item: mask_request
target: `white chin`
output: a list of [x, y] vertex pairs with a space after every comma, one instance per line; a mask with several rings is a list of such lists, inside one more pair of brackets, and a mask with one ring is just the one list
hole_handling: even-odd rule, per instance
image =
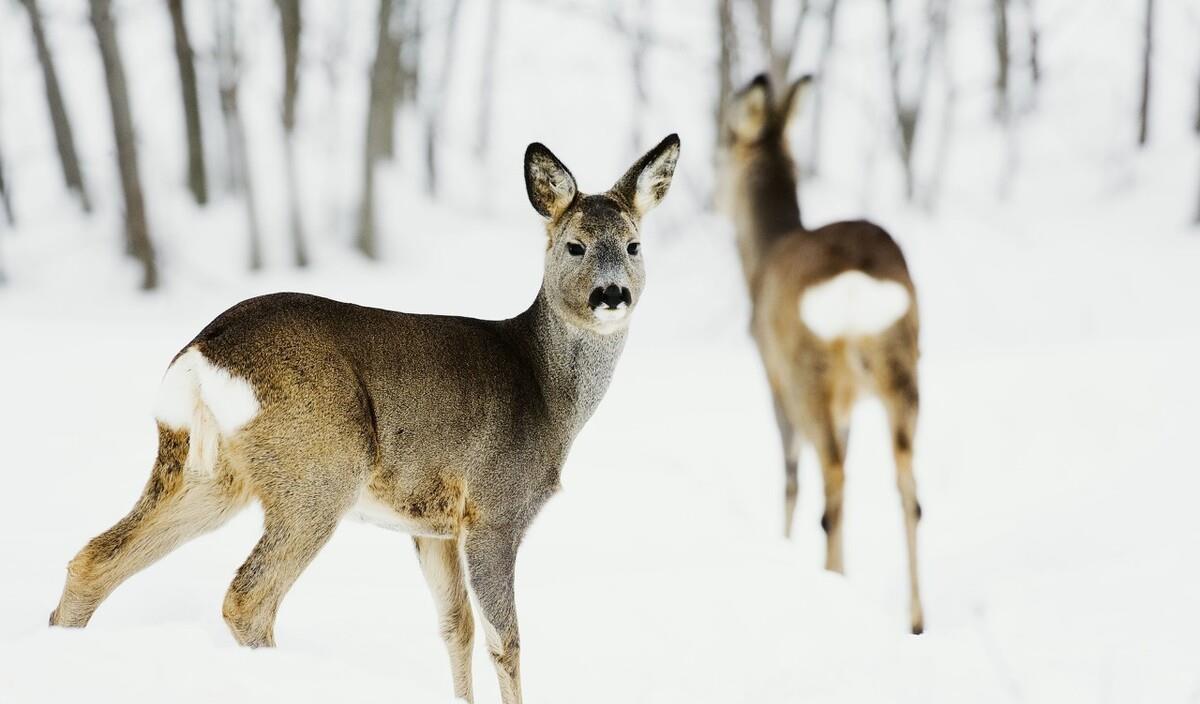
[[625, 318], [628, 312], [628, 308], [625, 303], [621, 303], [617, 308], [600, 307], [596, 308], [593, 312], [596, 319], [603, 323], [610, 323], [619, 321]]

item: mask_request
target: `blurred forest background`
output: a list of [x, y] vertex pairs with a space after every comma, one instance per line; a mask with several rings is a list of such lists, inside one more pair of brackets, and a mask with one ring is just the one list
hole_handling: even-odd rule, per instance
[[[166, 363], [206, 323], [241, 298], [292, 289], [390, 309], [504, 319], [528, 307], [541, 281], [545, 236], [526, 196], [520, 165], [527, 143], [542, 141], [571, 169], [586, 193], [605, 189], [663, 135], [679, 132], [683, 150], [669, 196], [643, 223], [647, 284], [607, 398], [573, 444], [563, 486], [523, 542], [517, 589], [522, 621], [522, 666], [529, 702], [1200, 702], [1200, 569], [1199, 442], [1200, 340], [1200, 0], [0, 0], [0, 467], [7, 471], [0, 495], [0, 701], [24, 702], [250, 701], [445, 700], [449, 675], [427, 589], [403, 536], [347, 521], [283, 603], [274, 653], [236, 650], [219, 615], [229, 576], [262, 532], [255, 509], [127, 582], [82, 633], [45, 628], [67, 561], [84, 538], [111, 524], [144, 485], [155, 447], [152, 405]], [[821, 478], [812, 452], [800, 459], [800, 512], [791, 542], [780, 535], [784, 467], [761, 361], [747, 333], [749, 308], [730, 220], [716, 210], [715, 160], [723, 100], [764, 69], [777, 77], [818, 76], [790, 129], [806, 224], [868, 216], [899, 240], [915, 279], [921, 314], [921, 420], [915, 445], [926, 634], [908, 635], [904, 535], [883, 407], [868, 401], [857, 408], [847, 462], [846, 577], [822, 571]], [[481, 637], [474, 673], [480, 701], [499, 700]]]
[[[364, 0], [346, 3], [210, 0], [7, 0], [0, 7], [0, 272], [19, 280], [21, 263], [5, 261], [4, 250], [42, 228], [66, 225], [62, 209], [76, 210], [83, 228], [115, 231], [114, 249], [135, 260], [142, 289], [164, 284], [162, 260], [181, 238], [207, 235], [180, 222], [199, 218], [211, 229], [239, 232], [227, 267], [311, 266], [328, 247], [352, 248], [370, 260], [383, 256], [417, 224], [381, 215], [381, 201], [405, 195], [461, 208], [495, 210], [497, 182], [517, 182], [519, 142], [553, 138], [519, 129], [584, 94], [589, 104], [608, 108], [606, 140], [626, 158], [673, 128], [685, 133], [688, 207], [707, 210], [712, 204], [711, 154], [727, 97], [753, 75], [766, 69], [778, 82], [808, 71], [819, 76], [795, 133], [803, 181], [857, 177], [864, 200], [896, 195], [930, 213], [956, 194], [947, 182], [973, 178], [987, 185], [976, 190], [1003, 202], [1026, 180], [1039, 190], [1045, 182], [1026, 161], [1048, 138], [1037, 131], [1041, 112], [1069, 116], [1070, 134], [1058, 120], [1049, 142], [1067, 143], [1097, 132], [1108, 179], [1127, 179], [1139, 151], [1158, 142], [1175, 147], [1182, 132], [1200, 133], [1200, 4], [1190, 0], [1131, 0], [1104, 4], [1047, 0]], [[1192, 164], [1190, 197], [1160, 205], [1200, 224], [1200, 164]], [[1097, 62], [1078, 48], [1080, 34], [1088, 34], [1109, 60]], [[572, 36], [584, 59], [561, 51], [549, 34]], [[570, 76], [570, 87], [542, 78], [548, 65]], [[570, 131], [576, 111], [561, 109], [557, 132]], [[1079, 101], [1080, 92], [1103, 92], [1105, 101]], [[845, 127], [838, 142], [829, 125]]]

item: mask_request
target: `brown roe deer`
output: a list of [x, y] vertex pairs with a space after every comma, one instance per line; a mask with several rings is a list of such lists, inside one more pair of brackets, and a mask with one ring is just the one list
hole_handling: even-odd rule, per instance
[[802, 443], [811, 443], [820, 459], [826, 503], [822, 523], [827, 539], [826, 570], [843, 572], [842, 527], [844, 464], [852, 408], [860, 395], [878, 395], [887, 411], [905, 525], [909, 564], [912, 633], [923, 631], [923, 614], [918, 589], [917, 526], [921, 514], [912, 467], [912, 448], [918, 412], [918, 313], [914, 287], [899, 245], [881, 228], [867, 221], [838, 222], [809, 231], [801, 222], [794, 165], [786, 138], [786, 128], [809, 76], [792, 84], [777, 103], [767, 77], [759, 76], [734, 98], [724, 130], [720, 174], [723, 204], [734, 220], [739, 251], [753, 306], [752, 332], [767, 372], [785, 456], [784, 535], [790, 535], [797, 499], [797, 465]]
[[87, 544], [70, 563], [63, 593], [50, 624], [81, 628], [118, 584], [189, 539], [220, 526], [253, 499], [262, 503], [265, 524], [262, 537], [235, 577], [224, 600], [223, 615], [237, 641], [245, 646], [273, 646], [276, 611], [288, 590], [348, 514], [411, 534], [435, 603], [449, 655], [456, 697], [472, 701], [471, 655], [474, 633], [471, 598], [481, 618], [505, 704], [520, 702], [519, 641], [512, 579], [517, 551], [529, 523], [559, 486], [560, 472], [573, 440], [601, 401], [624, 344], [628, 322], [643, 289], [644, 271], [639, 239], [641, 218], [666, 195], [679, 153], [679, 139], [672, 134], [644, 156], [605, 194], [583, 195], [568, 169], [542, 144], [529, 145], [524, 165], [528, 199], [548, 223], [543, 285], [528, 311], [504, 321], [399, 313], [289, 292], [250, 299], [221, 314], [177, 355], [165, 374], [157, 410], [159, 449], [149, 482], [130, 514]]

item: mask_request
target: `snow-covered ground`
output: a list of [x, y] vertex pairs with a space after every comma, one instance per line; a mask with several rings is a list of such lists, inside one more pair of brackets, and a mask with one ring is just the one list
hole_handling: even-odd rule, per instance
[[[525, 693], [529, 702], [1200, 702], [1200, 514], [1199, 358], [1200, 232], [1187, 226], [1200, 154], [1185, 113], [1195, 82], [1193, 15], [1164, 20], [1155, 140], [1144, 154], [1130, 150], [1137, 2], [1114, 11], [1046, 1], [1046, 78], [1041, 107], [1020, 125], [1018, 171], [1007, 199], [996, 198], [1005, 145], [986, 125], [986, 59], [965, 29], [955, 48], [965, 92], [943, 198], [934, 212], [902, 206], [888, 146], [851, 109], [874, 90], [855, 78], [880, 57], [874, 4], [847, 3], [836, 94], [848, 117], [830, 121], [823, 176], [803, 189], [809, 223], [866, 214], [894, 231], [911, 261], [922, 307], [922, 415], [916, 447], [926, 634], [907, 636], [902, 522], [881, 409], [870, 401], [857, 410], [848, 466], [845, 578], [823, 572], [820, 477], [811, 454], [802, 461], [802, 504], [794, 540], [781, 538], [782, 464], [764, 378], [746, 332], [748, 312], [729, 225], [697, 207], [710, 180], [709, 129], [709, 14], [674, 13], [666, 0], [651, 4], [674, 48], [655, 52], [645, 146], [677, 129], [684, 149], [675, 187], [647, 224], [648, 287], [608, 397], [576, 443], [564, 473], [564, 491], [550, 502], [522, 546], [517, 583]], [[371, 12], [365, 3], [348, 13], [348, 53], [336, 93], [313, 58], [301, 134], [307, 213], [318, 265], [303, 273], [286, 268], [275, 128], [276, 48], [269, 1], [242, 5], [261, 35], [248, 52], [247, 120], [255, 142], [272, 267], [253, 278], [242, 273], [242, 211], [230, 198], [198, 211], [181, 190], [180, 124], [165, 14], [156, 4], [122, 2], [152, 227], [164, 261], [164, 291], [140, 295], [130, 263], [117, 260], [118, 217], [99, 76], [82, 11], [62, 1], [52, 33], [100, 213], [85, 220], [60, 191], [24, 19], [15, 3], [0, 6], [0, 127], [23, 224], [0, 235], [0, 255], [9, 280], [0, 301], [0, 702], [121, 701], [447, 701], [450, 675], [428, 594], [406, 536], [347, 522], [291, 591], [280, 612], [275, 651], [237, 649], [219, 614], [225, 587], [260, 533], [257, 508], [179, 550], [119, 588], [82, 632], [46, 629], [70, 556], [127, 510], [144, 484], [155, 451], [152, 400], [166, 362], [197, 330], [228, 305], [253, 294], [288, 288], [402, 310], [507, 317], [527, 305], [539, 285], [542, 234], [520, 186], [520, 154], [529, 140], [546, 141], [590, 191], [606, 187], [632, 159], [622, 45], [597, 33], [595, 18], [531, 0], [510, 5], [499, 73], [495, 152], [485, 168], [470, 162], [473, 75], [483, 4], [467, 2], [460, 40], [465, 47], [446, 159], [453, 188], [439, 204], [421, 199], [409, 161], [383, 178], [386, 262], [371, 265], [348, 253]], [[499, 701], [489, 660], [476, 645], [476, 700]], [[312, 3], [315, 27], [338, 28], [336, 13]], [[971, 3], [962, 22], [980, 24], [987, 3]], [[329, 137], [335, 117], [351, 134]]]

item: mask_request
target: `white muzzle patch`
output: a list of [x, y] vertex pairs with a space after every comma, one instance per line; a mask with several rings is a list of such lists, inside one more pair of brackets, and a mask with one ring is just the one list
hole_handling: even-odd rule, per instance
[[592, 311], [597, 320], [608, 323], [622, 320], [628, 315], [629, 307], [623, 301], [615, 308], [610, 308], [604, 305], [599, 306]]

